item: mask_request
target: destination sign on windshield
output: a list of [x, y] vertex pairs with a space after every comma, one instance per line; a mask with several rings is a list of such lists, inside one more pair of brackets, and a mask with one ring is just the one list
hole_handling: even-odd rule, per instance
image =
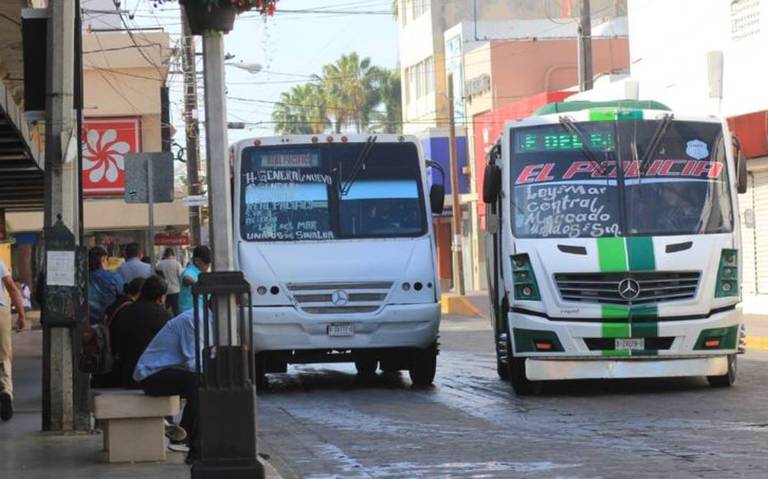
[[262, 153], [260, 156], [260, 166], [263, 168], [316, 168], [320, 166], [320, 154], [316, 151], [307, 151], [285, 150], [283, 151], [275, 151]]
[[[553, 131], [539, 130], [535, 132], [520, 134], [516, 136], [518, 139], [515, 150], [516, 153], [527, 153], [561, 151], [579, 150], [583, 149], [584, 145], [578, 135], [564, 132], [557, 132], [554, 128], [563, 129], [559, 127], [553, 127]], [[611, 150], [614, 144], [613, 133], [606, 131], [597, 131], [585, 135], [589, 141], [591, 150], [598, 151], [604, 151]]]

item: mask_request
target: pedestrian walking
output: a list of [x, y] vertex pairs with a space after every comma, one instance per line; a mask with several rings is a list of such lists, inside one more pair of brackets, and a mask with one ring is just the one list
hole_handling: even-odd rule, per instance
[[108, 254], [105, 248], [101, 246], [95, 246], [89, 250], [89, 286], [88, 291], [89, 313], [90, 324], [97, 324], [102, 320], [105, 310], [116, 301], [117, 298], [123, 293], [124, 287], [124, 280], [119, 274], [106, 270], [107, 264]]
[[156, 269], [158, 273], [163, 275], [168, 287], [168, 292], [166, 296], [166, 307], [171, 310], [174, 317], [179, 314], [180, 277], [183, 270], [181, 264], [177, 261], [175, 251], [171, 248], [166, 248], [163, 255], [163, 259], [157, 264]]
[[142, 253], [141, 248], [139, 244], [134, 242], [127, 245], [125, 249], [125, 257], [126, 261], [118, 268], [118, 272], [126, 283], [131, 281], [136, 278], [149, 278], [153, 274], [151, 265], [141, 261]]
[[206, 246], [198, 246], [194, 248], [192, 260], [183, 271], [181, 275], [181, 282], [179, 300], [180, 312], [190, 311], [193, 307], [192, 286], [197, 282], [200, 274], [209, 270], [211, 262], [211, 256], [210, 249]]
[[0, 260], [0, 420], [7, 421], [11, 419], [13, 415], [12, 355], [12, 320], [10, 304], [15, 305], [17, 312], [17, 326], [20, 331], [26, 328], [26, 317], [22, 297], [13, 280], [11, 272], [2, 260]]

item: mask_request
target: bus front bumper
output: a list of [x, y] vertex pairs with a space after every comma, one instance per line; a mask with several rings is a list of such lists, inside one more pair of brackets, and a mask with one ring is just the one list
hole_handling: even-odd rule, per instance
[[[433, 344], [437, 339], [440, 319], [440, 304], [436, 303], [418, 304], [387, 305], [374, 314], [336, 316], [332, 317], [303, 314], [291, 306], [261, 307], [253, 308], [253, 334], [254, 348], [255, 352], [295, 350], [346, 350], [404, 348], [425, 348]], [[353, 334], [346, 336], [332, 336], [330, 326], [346, 325], [351, 326]]]
[[728, 362], [726, 356], [671, 359], [657, 359], [591, 360], [587, 359], [569, 360], [526, 359], [526, 375], [529, 380], [542, 380], [601, 379], [636, 378], [678, 377], [695, 376], [712, 376], [723, 375], [728, 372]]

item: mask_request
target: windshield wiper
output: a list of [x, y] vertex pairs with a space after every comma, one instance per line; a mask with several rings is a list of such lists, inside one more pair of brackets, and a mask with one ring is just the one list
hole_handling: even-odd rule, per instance
[[605, 170], [602, 164], [597, 160], [589, 146], [590, 144], [584, 133], [579, 129], [571, 118], [566, 116], [561, 116], [559, 120], [562, 126], [570, 133], [578, 137], [582, 144], [582, 151], [589, 161], [595, 164], [596, 167], [595, 172], [600, 176], [605, 176]]
[[[639, 163], [639, 173], [640, 177], [644, 176], [648, 168], [648, 164], [653, 157], [655, 156], [663, 138], [672, 120], [673, 116], [672, 114], [665, 114], [649, 143], [648, 147]], [[636, 149], [636, 142], [635, 147]]]
[[359, 153], [352, 167], [352, 170], [348, 179], [342, 186], [340, 193], [341, 196], [347, 196], [353, 184], [356, 180], [362, 170], [365, 161], [370, 154], [377, 139], [377, 136], [369, 136]]

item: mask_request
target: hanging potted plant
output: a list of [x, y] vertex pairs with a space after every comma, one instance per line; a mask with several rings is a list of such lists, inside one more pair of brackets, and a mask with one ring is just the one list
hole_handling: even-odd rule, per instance
[[[226, 33], [232, 30], [236, 16], [240, 13], [253, 10], [258, 11], [265, 15], [273, 15], [275, 11], [277, 0], [178, 0], [184, 10], [192, 35], [201, 35], [208, 31], [222, 32]], [[155, 0], [155, 5], [164, 3], [168, 0]]]

